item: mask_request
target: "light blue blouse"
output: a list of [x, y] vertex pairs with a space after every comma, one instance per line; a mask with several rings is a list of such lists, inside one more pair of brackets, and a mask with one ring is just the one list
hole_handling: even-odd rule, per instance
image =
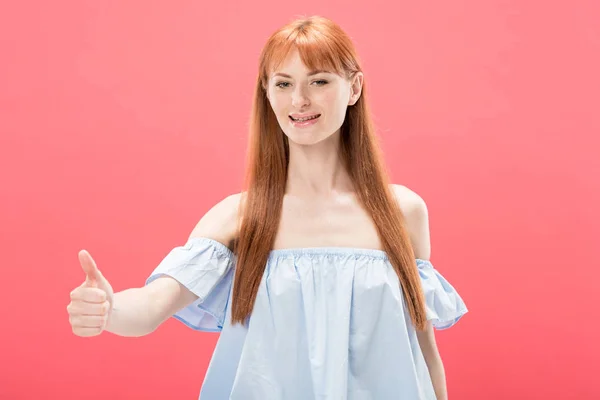
[[[247, 326], [230, 325], [231, 293], [236, 257], [224, 244], [207, 238], [192, 238], [183, 246], [174, 248], [154, 270], [146, 284], [163, 275], [171, 276], [198, 296], [198, 300], [173, 316], [195, 330], [221, 332], [200, 392], [200, 400], [343, 400], [364, 400], [435, 399], [432, 383], [409, 315], [406, 309], [399, 280], [384, 251], [379, 250], [339, 247], [280, 249], [271, 251], [257, 295], [255, 305]], [[457, 322], [468, 310], [455, 290], [433, 267], [429, 261], [416, 259], [425, 294], [427, 317], [437, 329], [448, 328]]]

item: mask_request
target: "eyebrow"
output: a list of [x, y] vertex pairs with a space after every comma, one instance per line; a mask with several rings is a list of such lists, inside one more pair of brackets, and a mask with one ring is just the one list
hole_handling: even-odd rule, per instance
[[[308, 76], [312, 76], [321, 73], [330, 73], [329, 71], [325, 70], [314, 70], [310, 72], [309, 71]], [[290, 75], [283, 73], [279, 72], [272, 75], [274, 76], [272, 77], [279, 76], [291, 79], [292, 78]]]

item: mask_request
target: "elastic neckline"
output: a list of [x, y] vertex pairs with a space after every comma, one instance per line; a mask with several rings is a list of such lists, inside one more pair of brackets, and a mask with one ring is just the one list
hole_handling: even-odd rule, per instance
[[275, 249], [270, 251], [269, 256], [271, 258], [290, 256], [311, 255], [326, 255], [349, 256], [365, 256], [382, 259], [387, 259], [387, 253], [382, 250], [365, 248], [325, 246], [323, 247], [311, 247], [289, 248]]
[[[290, 256], [311, 255], [327, 255], [350, 256], [366, 256], [379, 259], [387, 259], [388, 257], [385, 251], [376, 249], [349, 247], [344, 247], [324, 246], [322, 247], [308, 247], [290, 248], [274, 249], [269, 252], [269, 259], [273, 258]], [[204, 237], [196, 237], [189, 240], [204, 241], [211, 243], [221, 252], [230, 257], [236, 258], [233, 252], [224, 244], [216, 240]]]

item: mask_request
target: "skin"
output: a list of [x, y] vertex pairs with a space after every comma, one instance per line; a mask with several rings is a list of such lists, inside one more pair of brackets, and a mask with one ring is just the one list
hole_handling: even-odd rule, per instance
[[[286, 193], [295, 196], [329, 198], [337, 193], [351, 191], [351, 182], [338, 156], [338, 150], [340, 142], [340, 129], [344, 120], [347, 107], [355, 104], [361, 94], [363, 74], [358, 72], [350, 81], [334, 73], [323, 72], [309, 77], [310, 72], [302, 62], [297, 51], [293, 51], [276, 72], [274, 70], [268, 82], [267, 97], [283, 131], [289, 140], [290, 152], [289, 172]], [[293, 113], [306, 114], [322, 114], [317, 123], [309, 127], [300, 128], [294, 127], [288, 116]], [[276, 75], [280, 73], [290, 77]]]
[[[349, 80], [334, 73], [323, 72], [313, 75], [301, 60], [298, 52], [294, 51], [270, 78], [267, 93], [268, 98], [282, 130], [289, 140], [290, 158], [288, 177], [281, 222], [274, 248], [286, 248], [319, 246], [349, 246], [365, 248], [381, 248], [375, 228], [353, 194], [352, 184], [339, 159], [340, 131], [347, 109], [359, 100], [363, 82], [363, 73], [358, 73]], [[427, 206], [419, 195], [402, 185], [392, 185], [405, 217], [415, 256], [427, 260], [430, 256], [430, 238]], [[436, 343], [433, 327], [429, 324], [426, 330], [416, 334], [431, 376], [437, 399], [447, 399], [444, 367]], [[289, 116], [295, 114], [321, 114], [317, 123], [309, 127], [297, 128], [291, 122]]]
[[[347, 107], [353, 106], [360, 97], [364, 74], [358, 73], [349, 80], [333, 73], [322, 72], [312, 76], [295, 51], [270, 78], [267, 93], [271, 106], [290, 145], [290, 160], [281, 221], [274, 248], [333, 246], [381, 249], [375, 227], [355, 197], [352, 183], [339, 158], [340, 131]], [[83, 283], [71, 291], [67, 310], [74, 335], [85, 337], [97, 336], [105, 330], [120, 336], [144, 336], [154, 331], [177, 311], [197, 300], [197, 296], [171, 277], [162, 277], [143, 287], [128, 289], [115, 293], [89, 253], [81, 249], [79, 260], [85, 279]], [[230, 246], [237, 234], [240, 201], [243, 194], [237, 192], [216, 203], [200, 220], [188, 236], [210, 238]], [[415, 256], [427, 260], [430, 256], [430, 244], [427, 206], [419, 195], [402, 185], [391, 185], [404, 215]], [[430, 324], [424, 332], [416, 332], [438, 399], [447, 399], [444, 369], [436, 344], [433, 329]], [[321, 113], [318, 123], [306, 128], [295, 128], [288, 117], [291, 113], [306, 114]]]

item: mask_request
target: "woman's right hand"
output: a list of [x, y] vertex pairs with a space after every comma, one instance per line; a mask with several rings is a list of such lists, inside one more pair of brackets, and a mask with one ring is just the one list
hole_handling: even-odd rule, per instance
[[103, 276], [98, 269], [90, 254], [86, 250], [81, 250], [78, 255], [81, 266], [86, 275], [85, 281], [70, 293], [71, 300], [67, 308], [70, 323], [74, 334], [83, 337], [98, 336], [106, 327], [112, 312], [114, 296], [113, 290], [110, 284]]

